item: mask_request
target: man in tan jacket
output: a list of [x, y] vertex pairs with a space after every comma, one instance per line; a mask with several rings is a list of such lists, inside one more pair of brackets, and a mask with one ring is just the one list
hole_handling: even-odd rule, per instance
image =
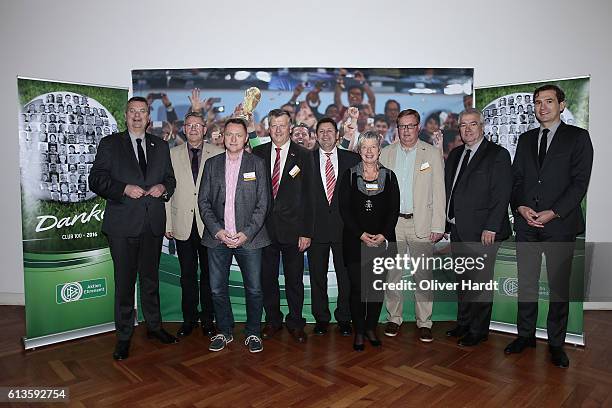
[[[382, 150], [379, 162], [396, 173], [400, 190], [400, 212], [396, 230], [399, 254], [408, 253], [411, 258], [423, 257], [425, 259], [433, 255], [433, 244], [441, 239], [445, 230], [445, 199], [444, 168], [442, 150], [418, 139], [420, 118], [419, 113], [412, 109], [405, 109], [399, 115], [397, 121], [399, 142], [388, 146]], [[425, 267], [410, 271], [417, 286], [415, 293], [415, 312], [420, 341], [431, 342], [433, 338], [431, 333], [432, 321], [433, 297], [431, 292], [418, 289], [422, 280], [432, 280], [432, 271]], [[385, 330], [385, 335], [395, 337], [398, 333], [402, 322], [403, 294], [401, 290], [386, 291], [387, 324]], [[399, 282], [405, 270], [391, 269], [388, 275], [388, 282]]]
[[[187, 138], [187, 143], [171, 148], [170, 153], [177, 184], [175, 193], [166, 204], [166, 238], [175, 240], [181, 272], [182, 307], [183, 323], [177, 334], [178, 338], [188, 336], [198, 325], [198, 320], [201, 320], [203, 333], [209, 336], [215, 335], [213, 305], [210, 285], [207, 250], [201, 243], [204, 230], [204, 226], [198, 208], [198, 194], [205, 160], [224, 151], [220, 148], [203, 141], [206, 130], [205, 120], [200, 112], [188, 112], [184, 122], [184, 132]], [[200, 268], [200, 278], [198, 286], [198, 263]], [[198, 312], [198, 304], [202, 306]]]

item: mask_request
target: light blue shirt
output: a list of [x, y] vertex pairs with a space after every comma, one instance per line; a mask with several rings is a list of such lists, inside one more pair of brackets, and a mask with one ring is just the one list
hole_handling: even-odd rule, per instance
[[400, 213], [405, 214], [409, 214], [413, 213], [413, 185], [414, 169], [416, 157], [416, 145], [411, 149], [405, 149], [399, 144], [397, 151], [395, 165], [395, 171], [398, 181], [400, 193]]

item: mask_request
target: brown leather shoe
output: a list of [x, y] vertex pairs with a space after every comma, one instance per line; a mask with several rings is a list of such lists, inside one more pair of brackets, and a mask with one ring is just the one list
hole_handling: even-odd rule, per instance
[[306, 343], [307, 339], [307, 335], [304, 331], [303, 329], [288, 329], [289, 332], [295, 341], [299, 343]]
[[428, 343], [433, 341], [433, 338], [432, 333], [430, 328], [425, 327], [421, 327], [420, 329], [419, 327], [419, 337], [420, 341]]
[[400, 328], [400, 326], [395, 323], [389, 321], [386, 325], [384, 333], [386, 336], [393, 337], [397, 336], [399, 332]]
[[269, 324], [266, 324], [262, 330], [262, 338], [264, 339], [268, 339], [272, 338], [275, 334], [281, 330], [281, 327], [276, 327]]

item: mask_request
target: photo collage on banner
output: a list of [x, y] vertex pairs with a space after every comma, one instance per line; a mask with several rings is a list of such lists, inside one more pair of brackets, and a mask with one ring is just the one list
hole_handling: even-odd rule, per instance
[[105, 203], [89, 190], [88, 177], [100, 140], [124, 126], [124, 110], [127, 97], [127, 89], [105, 87], [23, 78], [18, 78], [19, 114], [19, 133], [23, 245], [26, 309], [26, 348], [37, 346], [37, 338], [44, 336], [47, 343], [63, 340], [68, 336], [79, 337], [76, 333], [64, 335], [67, 331], [89, 330], [93, 326], [111, 324], [106, 330], [113, 330], [113, 271], [106, 239], [100, 231]]
[[[171, 147], [185, 143], [186, 139], [182, 131], [182, 120], [190, 108], [192, 90], [199, 87], [208, 125], [205, 139], [207, 143], [222, 145], [220, 135], [224, 120], [229, 117], [244, 100], [246, 90], [254, 87], [260, 90], [261, 98], [253, 112], [253, 119], [249, 126], [251, 148], [269, 141], [267, 113], [272, 109], [281, 108], [290, 111], [294, 124], [302, 124], [304, 130], [295, 135], [294, 141], [307, 148], [316, 147], [315, 124], [323, 116], [333, 117], [342, 129], [348, 106], [357, 106], [360, 112], [357, 122], [358, 131], [373, 130], [378, 132], [384, 146], [397, 140], [395, 119], [401, 109], [413, 108], [421, 114], [421, 139], [431, 143], [433, 133], [442, 129], [445, 156], [453, 147], [461, 144], [458, 127], [458, 114], [467, 106], [472, 106], [473, 68], [234, 68], [204, 68], [199, 69], [161, 69], [132, 71], [134, 96], [146, 97], [152, 106], [150, 132], [168, 141]], [[160, 266], [160, 299], [164, 320], [181, 321], [180, 271], [174, 242], [165, 239]], [[246, 316], [240, 271], [234, 262], [230, 275], [230, 294], [236, 321], [244, 321]], [[456, 317], [456, 303], [444, 302], [434, 309], [434, 320], [450, 320]], [[310, 307], [310, 283], [306, 256], [304, 277], [305, 293], [304, 315], [308, 321], [314, 321]], [[331, 261], [328, 276], [328, 291], [330, 308], [335, 307], [338, 286]], [[412, 298], [408, 297], [404, 311], [406, 320], [415, 320]], [[286, 301], [284, 297], [284, 276], [280, 271], [281, 303], [286, 312]]]
[[[476, 88], [475, 93], [476, 108], [482, 111], [485, 121], [484, 133], [487, 139], [506, 148], [513, 159], [521, 133], [539, 127], [535, 112], [533, 90], [545, 84], [554, 84], [563, 89], [566, 96], [566, 107], [561, 114], [561, 120], [565, 123], [588, 129], [589, 119], [589, 77], [578, 78]], [[516, 254], [513, 239], [503, 243], [498, 254], [495, 270], [495, 278], [498, 283], [499, 290], [495, 295], [495, 299], [492, 317], [492, 327], [498, 330], [511, 331], [516, 328], [518, 285], [516, 263]], [[576, 344], [583, 344], [583, 298], [585, 283], [585, 234], [578, 236], [572, 265], [571, 292], [580, 294], [571, 298], [567, 341]], [[538, 329], [545, 329], [549, 290], [545, 271], [540, 275], [540, 301], [537, 325]], [[586, 220], [586, 197], [580, 205]], [[545, 330], [538, 330], [537, 336], [545, 335]], [[511, 223], [514, 217], [510, 213]]]

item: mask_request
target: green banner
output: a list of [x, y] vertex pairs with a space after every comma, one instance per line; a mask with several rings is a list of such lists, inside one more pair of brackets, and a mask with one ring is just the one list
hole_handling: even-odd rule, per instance
[[22, 78], [18, 78], [19, 128], [23, 249], [26, 313], [26, 347], [43, 336], [49, 339], [37, 345], [61, 341], [56, 335], [113, 322], [114, 298], [113, 268], [106, 239], [99, 231], [104, 214], [105, 202], [90, 191], [87, 179], [101, 138], [115, 132], [124, 125], [124, 110], [128, 89], [115, 88]]
[[[536, 88], [545, 84], [553, 84], [562, 88], [566, 96], [566, 107], [560, 116], [563, 122], [587, 129], [589, 120], [589, 77], [580, 78], [476, 88], [475, 97], [476, 108], [482, 111], [485, 118], [484, 137], [507, 148], [513, 158], [520, 135], [528, 130], [539, 127], [534, 110], [533, 92]], [[512, 238], [501, 247], [495, 267], [495, 278], [500, 288], [496, 294], [491, 321], [516, 325], [518, 282], [517, 278], [516, 253]], [[571, 284], [572, 288], [583, 288], [585, 261], [584, 257], [585, 249], [584, 234], [577, 238], [572, 267]], [[541, 271], [537, 328], [545, 329], [548, 310], [548, 286], [544, 264]], [[570, 309], [568, 323], [568, 334], [581, 336], [583, 332], [583, 303], [579, 301], [570, 302]], [[581, 206], [586, 219], [586, 198]]]

